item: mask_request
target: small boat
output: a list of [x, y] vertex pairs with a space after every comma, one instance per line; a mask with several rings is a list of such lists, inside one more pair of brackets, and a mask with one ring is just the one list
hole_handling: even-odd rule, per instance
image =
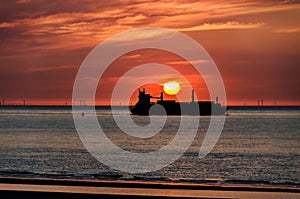
[[[129, 109], [133, 115], [147, 115], [151, 114], [156, 115], [165, 115], [163, 114], [170, 115], [208, 115], [206, 116], [215, 115], [226, 115], [226, 107], [222, 106], [218, 101], [218, 97], [216, 98], [216, 102], [212, 101], [194, 101], [194, 90], [192, 90], [192, 98], [191, 102], [177, 102], [174, 100], [164, 100], [163, 93], [162, 91], [160, 97], [155, 97], [150, 95], [146, 93], [144, 88], [141, 92], [140, 88], [139, 91], [138, 101], [134, 106]], [[151, 102], [152, 97], [158, 100], [155, 102]], [[159, 105], [161, 106], [154, 106]]]

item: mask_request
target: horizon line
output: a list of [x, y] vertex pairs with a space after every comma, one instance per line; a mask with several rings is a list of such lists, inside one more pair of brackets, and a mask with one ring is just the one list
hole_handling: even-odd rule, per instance
[[[73, 107], [73, 105], [56, 104], [28, 104], [24, 105], [22, 104], [6, 104], [4, 105], [0, 105], [0, 107]], [[240, 105], [234, 104], [236, 105], [228, 105], [225, 107], [300, 107], [300, 104], [296, 105], [291, 104], [279, 105]], [[74, 105], [76, 107], [113, 107], [132, 107], [135, 105], [94, 105]]]

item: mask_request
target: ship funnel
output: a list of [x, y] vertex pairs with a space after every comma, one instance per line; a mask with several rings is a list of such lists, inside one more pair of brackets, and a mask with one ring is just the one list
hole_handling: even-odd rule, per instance
[[194, 89], [192, 89], [191, 102], [194, 103]]

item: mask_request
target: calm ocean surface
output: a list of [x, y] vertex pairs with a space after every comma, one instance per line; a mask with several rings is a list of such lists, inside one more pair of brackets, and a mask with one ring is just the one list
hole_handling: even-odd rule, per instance
[[[75, 129], [71, 110], [60, 108], [0, 108], [0, 176], [62, 178], [99, 179], [110, 179], [156, 181], [190, 182], [197, 183], [228, 183], [300, 185], [300, 109], [270, 110], [229, 110], [221, 137], [212, 151], [203, 159], [198, 158], [198, 153], [209, 122], [209, 117], [201, 117], [200, 125], [197, 136], [188, 151], [174, 163], [158, 171], [142, 174], [129, 174], [113, 170], [102, 164], [92, 157], [83, 146], [77, 134]], [[162, 132], [149, 139], [134, 138], [120, 132], [113, 120], [109, 110], [98, 110], [97, 113], [99, 121], [109, 138], [117, 145], [128, 151], [145, 152], [156, 150], [167, 144], [174, 136], [177, 130], [180, 117], [176, 116], [169, 117]], [[139, 116], [134, 116], [134, 120], [138, 123], [145, 124], [149, 121], [147, 117]], [[128, 114], [128, 110], [120, 110], [119, 115]]]

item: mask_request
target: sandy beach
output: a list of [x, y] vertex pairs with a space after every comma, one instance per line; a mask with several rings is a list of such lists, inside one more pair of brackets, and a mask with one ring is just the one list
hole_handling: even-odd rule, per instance
[[300, 198], [300, 187], [291, 187], [247, 185], [239, 185], [203, 184], [172, 183], [158, 182], [143, 182], [121, 181], [103, 181], [93, 180], [49, 179], [12, 178], [0, 178], [0, 184], [1, 198], [19, 198], [23, 197], [38, 198], [239, 198], [248, 199], [252, 198], [259, 199], [268, 198], [272, 199], [287, 198]]

